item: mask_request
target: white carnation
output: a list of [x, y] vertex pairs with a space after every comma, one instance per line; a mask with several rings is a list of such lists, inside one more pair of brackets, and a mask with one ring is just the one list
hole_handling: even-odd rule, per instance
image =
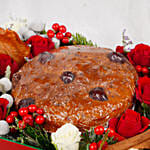
[[54, 134], [53, 132], [51, 136], [52, 138], [52, 143], [57, 146], [58, 150], [78, 150], [79, 148], [79, 144], [81, 137], [80, 139], [81, 132], [79, 132], [79, 129], [73, 125], [69, 123], [66, 124], [61, 127], [62, 128], [57, 129], [57, 130]]
[[[2, 85], [4, 89], [2, 89], [6, 92], [11, 90], [12, 88], [12, 82], [6, 77], [4, 77], [0, 79], [0, 85]], [[0, 87], [0, 91], [3, 92], [1, 88]]]
[[5, 135], [7, 135], [9, 132], [9, 127], [8, 123], [4, 120], [0, 120], [0, 136]]

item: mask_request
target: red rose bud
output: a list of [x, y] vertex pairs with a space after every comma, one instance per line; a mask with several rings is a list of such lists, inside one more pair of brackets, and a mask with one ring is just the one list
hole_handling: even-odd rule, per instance
[[115, 134], [115, 139], [118, 135], [118, 141], [123, 140], [123, 137], [127, 138], [137, 135], [137, 134], [142, 132], [147, 128], [148, 128], [149, 123], [149, 119], [148, 119], [145, 117], [141, 117], [140, 114], [132, 110], [128, 109], [121, 117], [120, 119], [115, 118], [110, 120], [109, 123], [109, 128], [113, 129], [115, 130], [117, 134]]
[[141, 102], [143, 102], [149, 105], [150, 105], [150, 78], [146, 76], [142, 77], [140, 77], [137, 82], [138, 86], [136, 89], [136, 98]]
[[4, 119], [6, 116], [7, 110], [7, 106], [9, 103], [9, 101], [3, 98], [0, 98], [0, 120], [4, 120]]
[[123, 54], [124, 54], [124, 47], [122, 46], [117, 46], [116, 48], [116, 52]]
[[128, 57], [130, 62], [134, 65], [136, 66], [137, 65], [145, 66], [146, 67], [150, 67], [150, 46], [143, 44], [140, 44], [136, 45], [134, 49], [130, 50], [132, 51], [128, 53]]
[[4, 76], [5, 74], [6, 69], [8, 65], [11, 67], [11, 76], [16, 72], [18, 71], [19, 67], [17, 63], [8, 55], [4, 54], [0, 54], [0, 78]]

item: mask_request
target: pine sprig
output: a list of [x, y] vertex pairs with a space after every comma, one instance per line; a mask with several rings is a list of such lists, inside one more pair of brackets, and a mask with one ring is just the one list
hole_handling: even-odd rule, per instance
[[22, 133], [24, 141], [25, 144], [29, 144], [43, 149], [50, 149], [55, 150], [55, 149], [52, 143], [51, 144], [51, 139], [50, 137], [44, 129], [39, 126], [40, 125], [35, 124], [35, 127], [28, 126], [24, 129]]
[[90, 39], [89, 41], [86, 39], [87, 38], [82, 35], [78, 33], [77, 32], [74, 36], [74, 34], [72, 35], [73, 39], [73, 45], [86, 45], [93, 46], [97, 47], [96, 43], [95, 45]]
[[20, 143], [29, 145], [42, 149], [46, 150], [50, 149], [51, 150], [55, 150], [54, 146], [51, 142], [51, 138], [50, 134], [47, 133], [45, 129], [41, 126], [35, 123], [33, 127], [28, 125], [27, 125], [25, 129], [20, 129], [18, 123], [19, 119], [15, 118], [15, 122], [16, 126], [14, 125], [10, 126], [10, 128], [15, 128], [17, 130], [17, 134], [15, 135], [10, 135], [7, 137], [5, 137], [14, 141], [20, 142]]

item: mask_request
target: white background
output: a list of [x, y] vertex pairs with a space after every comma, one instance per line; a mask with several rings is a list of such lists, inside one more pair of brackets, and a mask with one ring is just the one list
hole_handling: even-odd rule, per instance
[[67, 25], [68, 29], [74, 33], [77, 32], [82, 33], [89, 39], [97, 43], [99, 46], [112, 48], [114, 49], [116, 45], [121, 44], [121, 34], [124, 28], [126, 28], [130, 37], [134, 43], [149, 43], [150, 39], [150, 0], [0, 0], [0, 24], [8, 21], [10, 14], [14, 14], [18, 17], [28, 18], [30, 20], [37, 20], [48, 21], [52, 23], [57, 22]]

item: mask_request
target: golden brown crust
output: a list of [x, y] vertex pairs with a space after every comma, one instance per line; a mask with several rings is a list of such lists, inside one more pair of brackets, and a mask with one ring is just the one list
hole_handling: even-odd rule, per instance
[[[16, 105], [18, 105], [21, 100], [27, 98], [31, 98], [35, 100], [35, 104], [40, 107], [44, 109], [46, 113], [47, 119], [45, 126], [46, 130], [51, 131], [49, 132], [55, 131], [59, 127], [68, 122], [72, 123], [77, 126], [81, 130], [88, 129], [91, 127], [99, 125], [104, 125], [109, 119], [114, 117], [118, 117], [128, 108], [132, 106], [132, 99], [134, 92], [137, 75], [135, 70], [133, 66], [124, 57], [125, 61], [124, 63], [112, 62], [107, 55], [113, 52], [109, 49], [101, 48], [96, 48], [84, 46], [71, 46], [60, 50], [62, 51], [54, 53], [47, 62], [41, 59], [41, 54], [36, 57], [30, 62], [24, 65], [16, 75], [21, 77], [17, 81], [15, 76], [13, 79], [13, 86], [12, 95], [14, 96]], [[102, 87], [107, 95], [108, 100], [104, 101], [96, 100], [92, 99], [89, 95], [89, 92], [96, 87]], [[61, 76], [65, 71], [69, 71], [76, 75], [74, 79], [70, 84], [66, 84], [61, 80]]]
[[22, 41], [20, 39], [16, 32], [7, 29], [5, 30], [1, 28], [0, 29], [0, 53], [9, 55], [12, 58], [17, 62], [19, 66], [23, 65], [24, 61], [24, 57], [28, 57], [30, 53], [30, 48]]

